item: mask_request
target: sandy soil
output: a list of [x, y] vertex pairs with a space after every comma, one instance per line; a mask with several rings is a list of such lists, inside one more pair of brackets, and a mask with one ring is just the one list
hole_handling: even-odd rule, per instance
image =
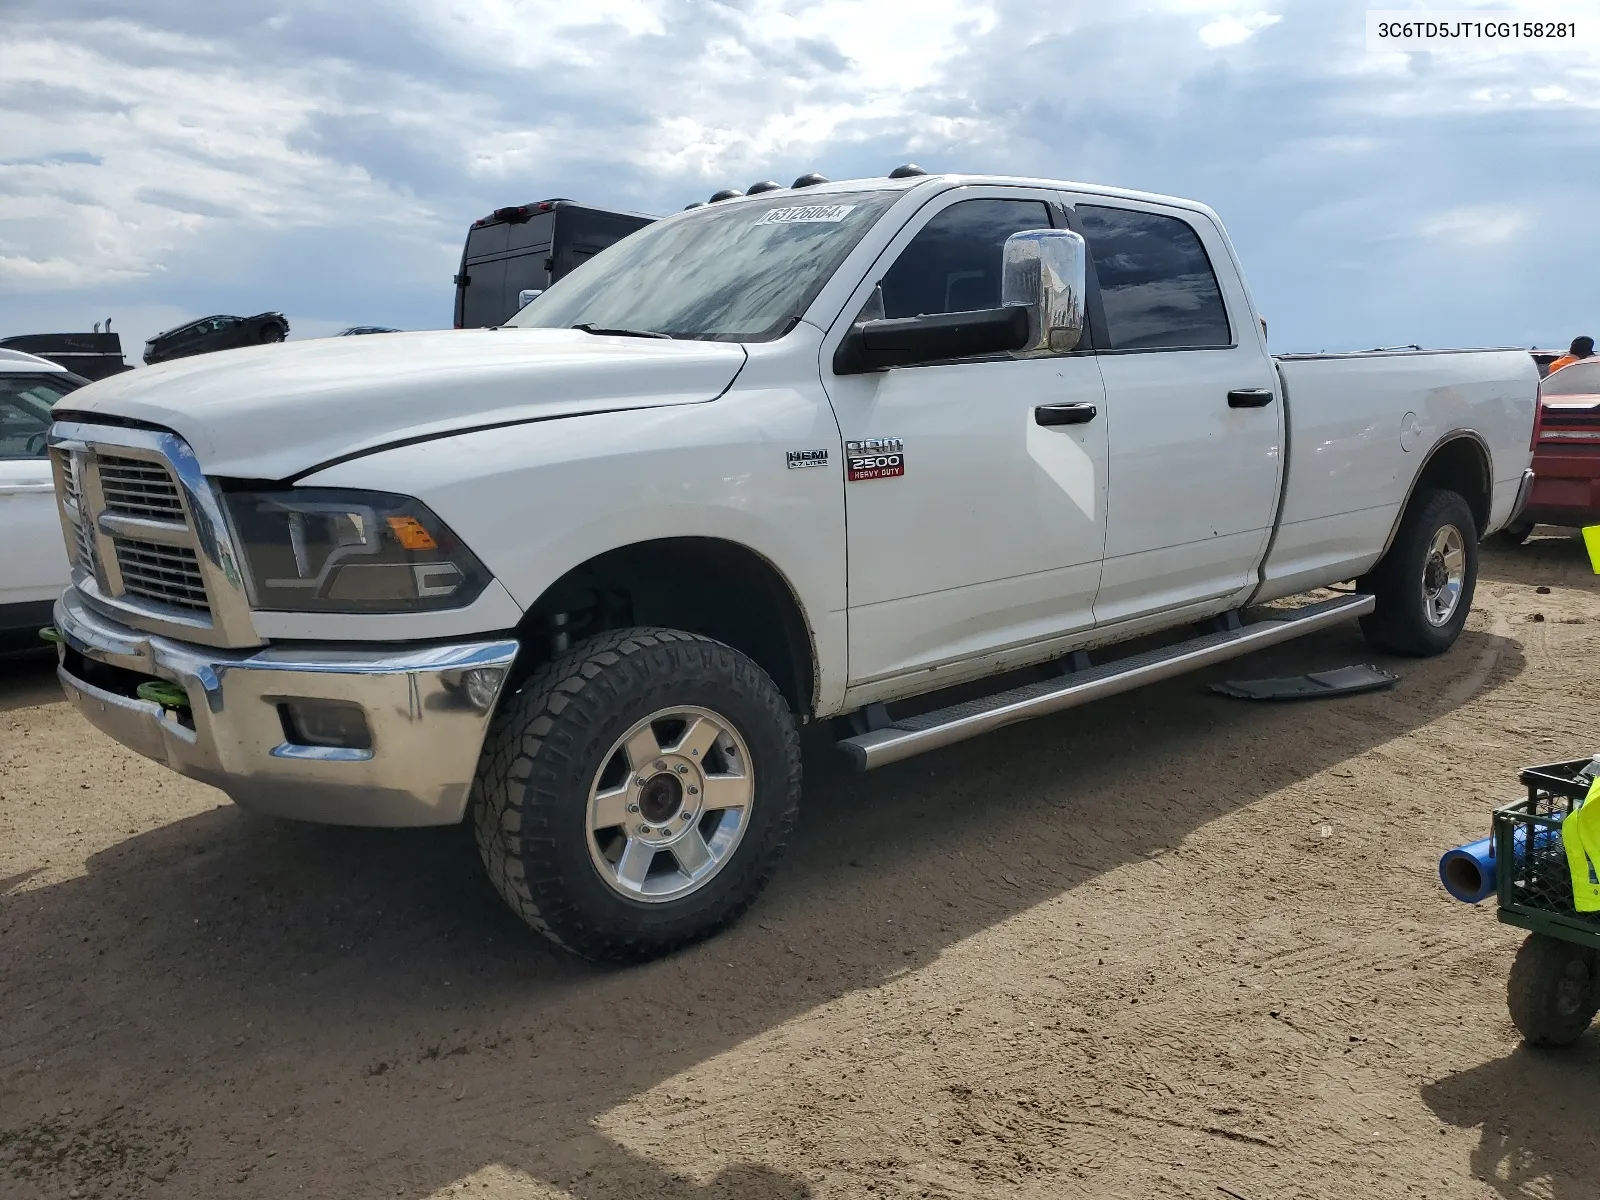
[[[858, 777], [813, 737], [802, 831], [779, 880], [741, 926], [697, 949], [640, 969], [602, 970], [563, 958], [517, 924], [492, 893], [460, 831], [344, 831], [260, 821], [95, 735], [60, 699], [47, 662], [0, 667], [0, 1196], [37, 1197], [802, 1197], [1591, 1197], [1600, 1193], [1600, 1148], [1593, 1103], [1600, 1034], [1555, 1055], [1520, 1050], [1502, 995], [1519, 933], [1443, 895], [1434, 872], [1441, 850], [1486, 831], [1490, 805], [1515, 792], [1519, 766], [1587, 752], [1599, 742], [1600, 591], [1575, 540], [1551, 537], [1487, 554], [1470, 630], [1444, 659], [1386, 663], [1404, 676], [1393, 692], [1301, 706], [1252, 705], [1211, 695], [1192, 677]], [[1371, 659], [1352, 625], [1209, 675], [1285, 674]]]

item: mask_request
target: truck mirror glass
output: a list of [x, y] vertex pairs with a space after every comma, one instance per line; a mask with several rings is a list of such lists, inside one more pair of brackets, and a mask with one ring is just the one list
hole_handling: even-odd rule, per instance
[[540, 295], [544, 289], [525, 289], [518, 292], [518, 306], [519, 310], [527, 305]]
[[1029, 336], [1026, 345], [1012, 352], [1016, 357], [1040, 357], [1066, 353], [1075, 349], [1082, 338], [1087, 256], [1085, 240], [1075, 232], [1059, 229], [1038, 229], [1014, 233], [1007, 238], [1002, 251], [1002, 307], [1026, 307], [1029, 311]]

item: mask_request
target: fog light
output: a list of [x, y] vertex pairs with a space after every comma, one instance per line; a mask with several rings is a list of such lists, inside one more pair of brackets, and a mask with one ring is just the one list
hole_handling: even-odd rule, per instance
[[370, 750], [373, 743], [364, 710], [358, 705], [350, 702], [308, 699], [279, 702], [278, 709], [286, 742], [297, 745]]

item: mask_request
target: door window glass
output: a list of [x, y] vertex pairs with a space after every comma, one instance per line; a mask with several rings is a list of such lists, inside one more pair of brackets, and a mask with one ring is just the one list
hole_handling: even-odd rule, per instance
[[1206, 252], [1192, 227], [1177, 218], [1133, 210], [1081, 205], [1075, 207], [1095, 266], [1111, 349], [1132, 349], [1224, 347], [1232, 343], [1225, 306]]
[[1044, 202], [996, 199], [975, 199], [958, 202], [934, 216], [906, 247], [882, 281], [884, 317], [897, 318], [996, 308], [1001, 304], [1002, 250], [1007, 237], [1020, 231], [1052, 227], [1048, 210]]
[[9, 459], [43, 457], [46, 453], [45, 436], [51, 422], [51, 408], [59, 398], [80, 385], [72, 379], [31, 376], [0, 376], [0, 457]]

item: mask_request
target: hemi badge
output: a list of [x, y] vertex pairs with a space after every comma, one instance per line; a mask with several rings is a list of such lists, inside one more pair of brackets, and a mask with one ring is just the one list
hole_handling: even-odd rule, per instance
[[816, 450], [794, 451], [787, 451], [787, 468], [792, 470], [807, 468], [826, 467], [828, 460], [828, 452], [825, 448]]
[[905, 475], [905, 459], [903, 443], [900, 438], [877, 438], [858, 441], [848, 441], [845, 445], [848, 481], [856, 481], [899, 477]]

